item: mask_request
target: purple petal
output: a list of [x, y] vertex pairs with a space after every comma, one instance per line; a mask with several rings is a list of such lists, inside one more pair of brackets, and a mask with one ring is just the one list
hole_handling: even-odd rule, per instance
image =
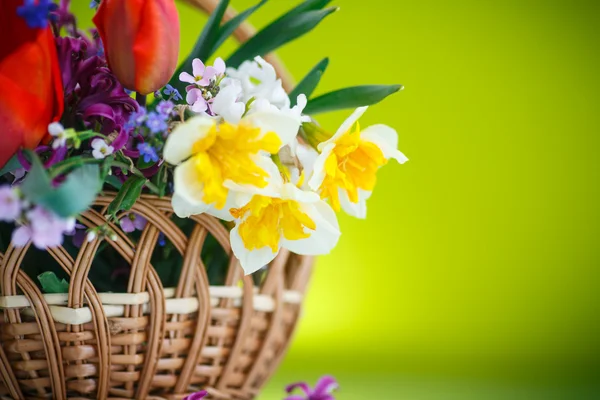
[[195, 79], [192, 75], [187, 72], [182, 72], [179, 76], [179, 80], [182, 82], [190, 83], [195, 84], [196, 80]]
[[333, 377], [329, 376], [323, 376], [317, 383], [314, 389], [314, 395], [320, 396], [331, 393], [339, 387], [338, 383]]
[[193, 75], [196, 77], [201, 76], [203, 75], [205, 70], [205, 66], [203, 62], [199, 59], [198, 58], [194, 59], [192, 63], [193, 71]]
[[147, 220], [143, 217], [139, 215], [136, 215], [135, 219], [133, 220], [133, 224], [137, 230], [143, 230], [145, 227], [147, 223]]
[[32, 235], [32, 231], [30, 227], [26, 226], [21, 226], [13, 231], [12, 236], [12, 240], [13, 244], [17, 247], [22, 247], [26, 245], [30, 240]]
[[206, 111], [208, 108], [208, 106], [205, 100], [203, 99], [199, 99], [191, 106], [191, 110], [198, 113]]
[[284, 400], [307, 400], [307, 398], [303, 396], [299, 395], [293, 395], [285, 398]]
[[115, 139], [111, 145], [113, 146], [115, 152], [121, 149], [126, 145], [129, 138], [129, 135], [126, 130], [122, 129], [121, 129], [118, 136]]
[[208, 80], [207, 84], [210, 83], [210, 79], [212, 79], [216, 74], [217, 76], [217, 71], [214, 67], [210, 66], [206, 68], [205, 73], [203, 77], [203, 80]]
[[286, 387], [286, 392], [289, 393], [293, 392], [294, 390], [298, 388], [302, 390], [306, 395], [310, 396], [312, 393], [312, 391], [308, 384], [304, 382], [300, 382], [298, 383], [292, 384]]
[[120, 220], [120, 224], [123, 231], [123, 232], [130, 233], [135, 231], [135, 227], [133, 221], [128, 217], [130, 216], [126, 215]]
[[225, 62], [221, 59], [223, 58], [217, 57], [219, 58], [215, 59], [213, 66], [217, 73], [218, 74], [220, 75], [224, 73], [226, 68]]

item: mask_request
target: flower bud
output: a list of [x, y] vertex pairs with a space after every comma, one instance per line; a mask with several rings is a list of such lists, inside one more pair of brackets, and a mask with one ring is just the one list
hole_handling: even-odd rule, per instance
[[94, 21], [103, 42], [106, 57], [110, 68], [124, 86], [129, 89], [144, 95], [154, 92], [167, 84], [172, 76], [177, 66], [180, 35], [179, 19], [174, 0], [103, 0], [100, 5]]

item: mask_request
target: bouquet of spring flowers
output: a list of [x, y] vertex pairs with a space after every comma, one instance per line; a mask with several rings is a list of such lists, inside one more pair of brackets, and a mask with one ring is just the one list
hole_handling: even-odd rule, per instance
[[[41, 250], [61, 245], [75, 252], [84, 240], [117, 240], [108, 224], [87, 229], [77, 223], [78, 215], [88, 209], [99, 194], [115, 191], [114, 201], [106, 208], [106, 220], [118, 223], [134, 242], [146, 224], [145, 218], [128, 211], [143, 193], [169, 197], [181, 227], [189, 216], [205, 213], [220, 219], [230, 230], [231, 249], [248, 275], [271, 263], [282, 247], [300, 255], [328, 254], [341, 236], [336, 213], [342, 211], [359, 218], [366, 217], [366, 203], [375, 187], [377, 170], [392, 158], [403, 164], [407, 159], [398, 149], [397, 131], [385, 125], [359, 126], [359, 119], [369, 107], [402, 88], [398, 85], [355, 86], [316, 96], [312, 96], [328, 65], [328, 58], [321, 61], [287, 94], [275, 66], [265, 60], [267, 54], [313, 29], [337, 8], [328, 6], [329, 0], [305, 0], [250, 38], [226, 58], [218, 52], [222, 44], [251, 14], [269, 2], [264, 0], [232, 19], [223, 21], [229, 0], [222, 0], [207, 22], [190, 55], [178, 66], [180, 28], [174, 0], [93, 0], [95, 30], [81, 32], [66, 0], [1, 0], [0, 89], [0, 251], [30, 244]], [[355, 109], [339, 127], [321, 126], [315, 118], [320, 113], [340, 109]], [[116, 290], [119, 271], [104, 252], [108, 281], [95, 281], [106, 290]], [[167, 270], [177, 266], [169, 265], [169, 244], [159, 237]]]

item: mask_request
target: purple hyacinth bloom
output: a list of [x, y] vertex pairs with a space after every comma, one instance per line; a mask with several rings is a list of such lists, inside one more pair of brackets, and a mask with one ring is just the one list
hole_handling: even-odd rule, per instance
[[151, 132], [151, 133], [156, 134], [167, 130], [168, 126], [166, 121], [165, 116], [155, 112], [149, 112], [145, 123]]
[[137, 230], [143, 230], [147, 224], [147, 220], [143, 217], [137, 214], [133, 213], [129, 213], [120, 220], [120, 224], [123, 231], [127, 233], [135, 232], [133, 231]]
[[203, 390], [189, 395], [184, 398], [183, 400], [199, 400], [204, 398], [208, 393], [208, 392]]
[[164, 100], [160, 101], [156, 108], [156, 111], [166, 119], [170, 116], [174, 109], [175, 105], [172, 101], [167, 101]]
[[0, 186], [0, 221], [11, 222], [15, 221], [19, 217], [21, 213], [22, 207], [21, 201], [18, 195], [14, 189], [9, 186]]
[[48, 20], [50, 16], [50, 13], [58, 9], [58, 5], [49, 0], [29, 0], [25, 0], [23, 5], [17, 8], [17, 14], [21, 17], [25, 19], [28, 26], [33, 29], [38, 28], [45, 29], [48, 25]]
[[[106, 66], [106, 61], [95, 55], [89, 56], [89, 48], [92, 44], [80, 38], [60, 38], [56, 38], [59, 62], [61, 66], [66, 106], [74, 111], [74, 113], [64, 113], [68, 116], [75, 114], [76, 118], [71, 121], [66, 121], [66, 126], [76, 126], [80, 118], [86, 127], [93, 127], [99, 123], [101, 133], [108, 135], [115, 132], [119, 133], [126, 131], [125, 126], [131, 114], [139, 110], [139, 104], [126, 93], [123, 87], [112, 73]], [[127, 143], [126, 137], [121, 143]], [[115, 146], [115, 151], [121, 149]]]
[[290, 395], [283, 400], [335, 400], [331, 393], [339, 387], [339, 386], [336, 380], [332, 377], [328, 376], [323, 376], [317, 383], [314, 389], [311, 389], [307, 383], [303, 382], [297, 383], [290, 385], [286, 388], [286, 393], [291, 393], [297, 389], [299, 389], [305, 394], [301, 395]]
[[138, 150], [145, 163], [153, 162], [157, 162], [159, 159], [158, 155], [156, 151], [152, 146], [147, 143], [140, 143], [137, 147]]

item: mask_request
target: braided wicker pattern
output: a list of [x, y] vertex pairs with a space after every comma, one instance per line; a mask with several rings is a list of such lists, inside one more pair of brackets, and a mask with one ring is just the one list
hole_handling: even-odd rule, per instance
[[[0, 396], [16, 399], [179, 399], [200, 388], [208, 390], [212, 399], [252, 399], [276, 368], [287, 347], [300, 311], [300, 304], [285, 303], [283, 296], [286, 289], [303, 294], [310, 274], [312, 259], [283, 252], [274, 260], [262, 285], [256, 288], [249, 277], [244, 277], [236, 259], [231, 254], [227, 230], [218, 220], [206, 215], [196, 216], [193, 232], [188, 239], [170, 219], [172, 212], [169, 199], [145, 195], [131, 210], [146, 218], [148, 223], [135, 247], [127, 235], [113, 224], [118, 240], [108, 242], [131, 266], [127, 293], [148, 293], [148, 312], [140, 305], [125, 305], [122, 317], [107, 317], [99, 295], [87, 277], [100, 240], [83, 244], [75, 260], [62, 248], [50, 249], [50, 254], [71, 277], [66, 307], [74, 309], [89, 308], [92, 322], [76, 325], [60, 324], [53, 319], [53, 309], [32, 280], [19, 267], [28, 249], [10, 247], [1, 257], [0, 288], [3, 296], [25, 295], [34, 313], [28, 313], [16, 308], [6, 308], [0, 320]], [[162, 232], [184, 259], [181, 275], [173, 299], [196, 299], [198, 306], [195, 312], [167, 312], [165, 291], [149, 260]], [[242, 291], [238, 299], [227, 297], [211, 299], [207, 275], [199, 253], [208, 234], [212, 235], [230, 257], [226, 286]], [[83, 214], [81, 221], [90, 228], [104, 223], [103, 210], [112, 201], [112, 195], [97, 198], [96, 207]], [[273, 298], [272, 312], [256, 311], [254, 303], [257, 294]]]

